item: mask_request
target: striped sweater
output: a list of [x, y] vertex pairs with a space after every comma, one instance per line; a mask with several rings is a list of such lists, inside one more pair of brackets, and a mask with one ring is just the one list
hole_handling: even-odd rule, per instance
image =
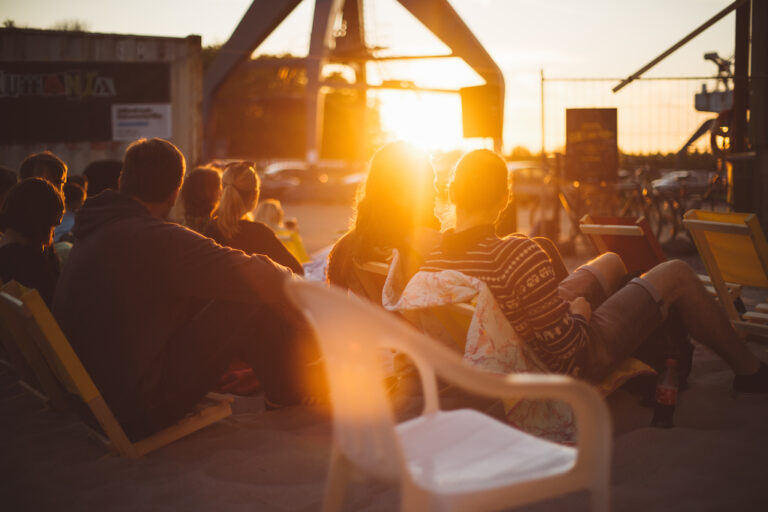
[[451, 231], [445, 233], [440, 246], [427, 257], [421, 269], [425, 271], [455, 270], [485, 281], [511, 325], [520, 338], [551, 371], [578, 376], [582, 373], [582, 359], [583, 349], [589, 341], [586, 322], [582, 316], [570, 314], [569, 303], [557, 296], [558, 285], [551, 262], [545, 252], [534, 242], [523, 236], [512, 236], [502, 239], [496, 236], [492, 225], [480, 225], [458, 233]]

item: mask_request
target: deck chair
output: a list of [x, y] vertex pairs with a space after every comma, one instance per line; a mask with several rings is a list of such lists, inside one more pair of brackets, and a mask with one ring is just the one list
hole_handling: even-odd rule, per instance
[[382, 298], [382, 291], [389, 269], [389, 264], [382, 262], [371, 261], [363, 262], [353, 261], [353, 271], [356, 277], [362, 286], [368, 299], [377, 304], [381, 304]]
[[647, 220], [643, 217], [594, 216], [587, 214], [580, 219], [579, 223], [580, 231], [589, 238], [599, 254], [606, 252], [613, 252], [622, 257], [629, 273], [644, 272], [667, 259]]
[[[588, 237], [599, 254], [606, 252], [613, 252], [619, 255], [625, 264], [629, 273], [642, 273], [667, 260], [666, 256], [663, 251], [647, 220], [643, 217], [594, 216], [586, 214], [579, 221], [580, 231]], [[735, 283], [727, 282], [726, 286], [732, 301], [741, 307], [741, 286]], [[699, 278], [710, 295], [717, 297], [716, 291], [708, 275], [698, 274]]]
[[42, 356], [62, 387], [72, 394], [82, 400], [96, 419], [107, 438], [106, 444], [119, 455], [134, 458], [139, 457], [213, 423], [231, 414], [231, 398], [213, 394], [207, 396], [214, 404], [201, 409], [193, 415], [187, 416], [175, 424], [140, 441], [131, 442], [114, 416], [37, 291], [28, 289], [17, 298], [5, 292], [0, 292], [0, 303], [3, 311], [10, 313], [17, 323], [34, 342], [34, 346]]
[[[340, 510], [346, 485], [356, 472], [401, 485], [401, 510], [475, 511], [505, 509], [580, 490], [590, 491], [593, 510], [608, 511], [611, 440], [610, 417], [605, 403], [589, 385], [565, 376], [523, 374], [510, 376], [488, 373], [462, 364], [461, 356], [370, 303], [334, 287], [299, 281], [286, 283], [286, 293], [305, 314], [315, 330], [324, 355], [330, 382], [334, 438], [323, 506], [324, 511]], [[563, 400], [575, 409], [579, 427], [578, 447], [563, 446], [527, 434], [476, 411], [465, 409], [440, 411], [436, 380], [437, 375], [473, 393], [493, 397], [518, 396]], [[408, 354], [417, 366], [426, 400], [422, 415], [396, 425], [382, 382], [381, 348], [391, 348]]]
[[[466, 343], [466, 334], [474, 312], [472, 307], [468, 304], [452, 304], [428, 309], [420, 314], [432, 314], [444, 329], [445, 341], [454, 346], [463, 354]], [[355, 274], [363, 286], [369, 299], [378, 304], [381, 303], [383, 286], [389, 270], [388, 263], [370, 261], [362, 263], [355, 263]]]
[[[34, 395], [43, 400], [50, 409], [61, 412], [69, 409], [67, 394], [36, 345], [34, 340], [28, 333], [23, 323], [15, 313], [7, 301], [0, 301], [0, 320], [2, 332], [2, 342], [8, 356], [8, 364], [16, 374], [21, 385]], [[1, 287], [0, 291], [18, 299], [28, 290], [14, 280]]]
[[759, 304], [754, 310], [741, 314], [731, 301], [725, 300], [729, 295], [727, 283], [735, 283], [741, 285], [768, 289], [768, 244], [755, 214], [715, 212], [699, 210], [690, 210], [685, 213], [683, 223], [690, 232], [709, 275], [712, 284], [735, 329], [744, 337], [749, 333], [768, 337], [768, 304]]

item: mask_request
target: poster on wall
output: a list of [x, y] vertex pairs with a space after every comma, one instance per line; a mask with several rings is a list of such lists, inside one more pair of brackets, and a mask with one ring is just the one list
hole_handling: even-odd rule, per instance
[[566, 154], [565, 177], [570, 181], [578, 181], [588, 183], [615, 182], [618, 178], [617, 108], [573, 108], [566, 110]]
[[[144, 126], [148, 133], [163, 133], [166, 137], [170, 136], [170, 69], [168, 63], [85, 62], [0, 62], [0, 144], [31, 143], [59, 143], [93, 141], [127, 140], [114, 133], [115, 106], [145, 108], [152, 105]], [[136, 124], [133, 129], [140, 131], [141, 126]]]
[[157, 137], [166, 139], [170, 138], [172, 133], [171, 124], [171, 107], [170, 103], [160, 104], [146, 104], [131, 103], [127, 104], [112, 104], [112, 139], [116, 141], [132, 141], [142, 137], [149, 138]]

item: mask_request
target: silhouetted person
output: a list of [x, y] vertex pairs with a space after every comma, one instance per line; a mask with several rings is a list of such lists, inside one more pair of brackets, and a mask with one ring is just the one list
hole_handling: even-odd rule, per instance
[[404, 274], [411, 275], [418, 267], [423, 256], [438, 242], [440, 223], [434, 213], [436, 194], [434, 183], [435, 175], [428, 156], [422, 151], [406, 143], [396, 142], [385, 145], [376, 152], [372, 158], [362, 194], [358, 196], [352, 228], [335, 243], [328, 257], [327, 278], [329, 282], [365, 296], [364, 288], [357, 278], [354, 269], [355, 262], [378, 261], [388, 261], [394, 248], [399, 250]]
[[88, 182], [88, 186], [87, 191], [89, 196], [94, 196], [105, 190], [117, 190], [119, 185], [118, 182], [122, 164], [119, 160], [98, 160], [90, 163], [86, 168], [83, 173]]
[[0, 278], [4, 282], [15, 280], [25, 286], [37, 289], [46, 303], [50, 306], [59, 273], [58, 259], [49, 257], [47, 251], [52, 245], [54, 227], [60, 222], [64, 207], [60, 194], [48, 181], [40, 178], [28, 178], [13, 186], [9, 191], [5, 200], [0, 208], [0, 231], [4, 232], [0, 242]]
[[290, 268], [297, 274], [303, 275], [303, 266], [285, 247], [270, 228], [263, 223], [251, 221], [251, 211], [255, 208], [259, 198], [260, 182], [256, 173], [249, 163], [243, 162], [228, 165], [222, 176], [223, 192], [213, 220], [204, 233], [223, 245], [242, 250], [247, 254], [264, 254], [280, 264]]
[[203, 233], [219, 203], [222, 191], [221, 175], [217, 169], [212, 167], [198, 167], [186, 175], [181, 192], [184, 215], [185, 225], [199, 233]]
[[644, 343], [669, 315], [674, 315], [689, 335], [718, 354], [735, 371], [734, 390], [742, 392], [768, 392], [768, 367], [746, 348], [731, 326], [723, 310], [707, 293], [697, 276], [685, 262], [673, 260], [659, 264], [640, 277], [627, 281], [627, 272], [620, 257], [613, 253], [605, 253], [582, 266], [558, 284], [553, 267], [546, 254], [536, 243], [524, 236], [496, 237], [494, 225], [508, 198], [506, 165], [499, 156], [487, 149], [467, 153], [458, 163], [449, 189], [451, 200], [456, 205], [456, 229], [445, 232], [439, 248], [429, 255], [422, 268], [427, 271], [455, 270], [484, 281], [527, 350], [553, 372], [568, 374], [595, 382], [600, 381]]
[[54, 229], [54, 242], [67, 241], [71, 241], [71, 232], [74, 226], [75, 220], [75, 212], [82, 207], [86, 198], [86, 193], [84, 189], [81, 185], [72, 182], [69, 180], [63, 186], [65, 211], [60, 224]]
[[50, 151], [46, 151], [30, 155], [22, 162], [19, 171], [20, 180], [23, 180], [32, 177], [38, 177], [48, 180], [60, 193], [67, 178], [67, 167], [64, 161]]
[[165, 220], [179, 195], [184, 173], [184, 157], [174, 145], [162, 139], [142, 139], [130, 144], [125, 154], [119, 191], [105, 191], [89, 198], [76, 215], [74, 247], [62, 272], [52, 308], [55, 316], [113, 412], [133, 439], [152, 433], [177, 420], [192, 409], [199, 399], [216, 385], [232, 360], [243, 360], [251, 366], [264, 388], [268, 408], [298, 403], [309, 391], [310, 371], [315, 371], [322, 384], [321, 367], [307, 365], [317, 359], [317, 348], [308, 325], [283, 294], [283, 281], [292, 277], [291, 272], [265, 257], [223, 247], [185, 227]]

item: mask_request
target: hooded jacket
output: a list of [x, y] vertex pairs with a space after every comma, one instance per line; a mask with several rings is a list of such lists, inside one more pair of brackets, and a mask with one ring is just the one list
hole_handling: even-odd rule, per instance
[[186, 228], [153, 216], [141, 203], [126, 195], [108, 190], [92, 198], [77, 212], [74, 230], [75, 244], [62, 271], [53, 300], [53, 313], [71, 344], [119, 421], [132, 417], [142, 408], [142, 378], [161, 360], [164, 348], [173, 335], [182, 329], [202, 305], [214, 298], [250, 304], [289, 307], [283, 292], [283, 280], [291, 274], [289, 270], [260, 255], [247, 256], [243, 252], [224, 247]]

